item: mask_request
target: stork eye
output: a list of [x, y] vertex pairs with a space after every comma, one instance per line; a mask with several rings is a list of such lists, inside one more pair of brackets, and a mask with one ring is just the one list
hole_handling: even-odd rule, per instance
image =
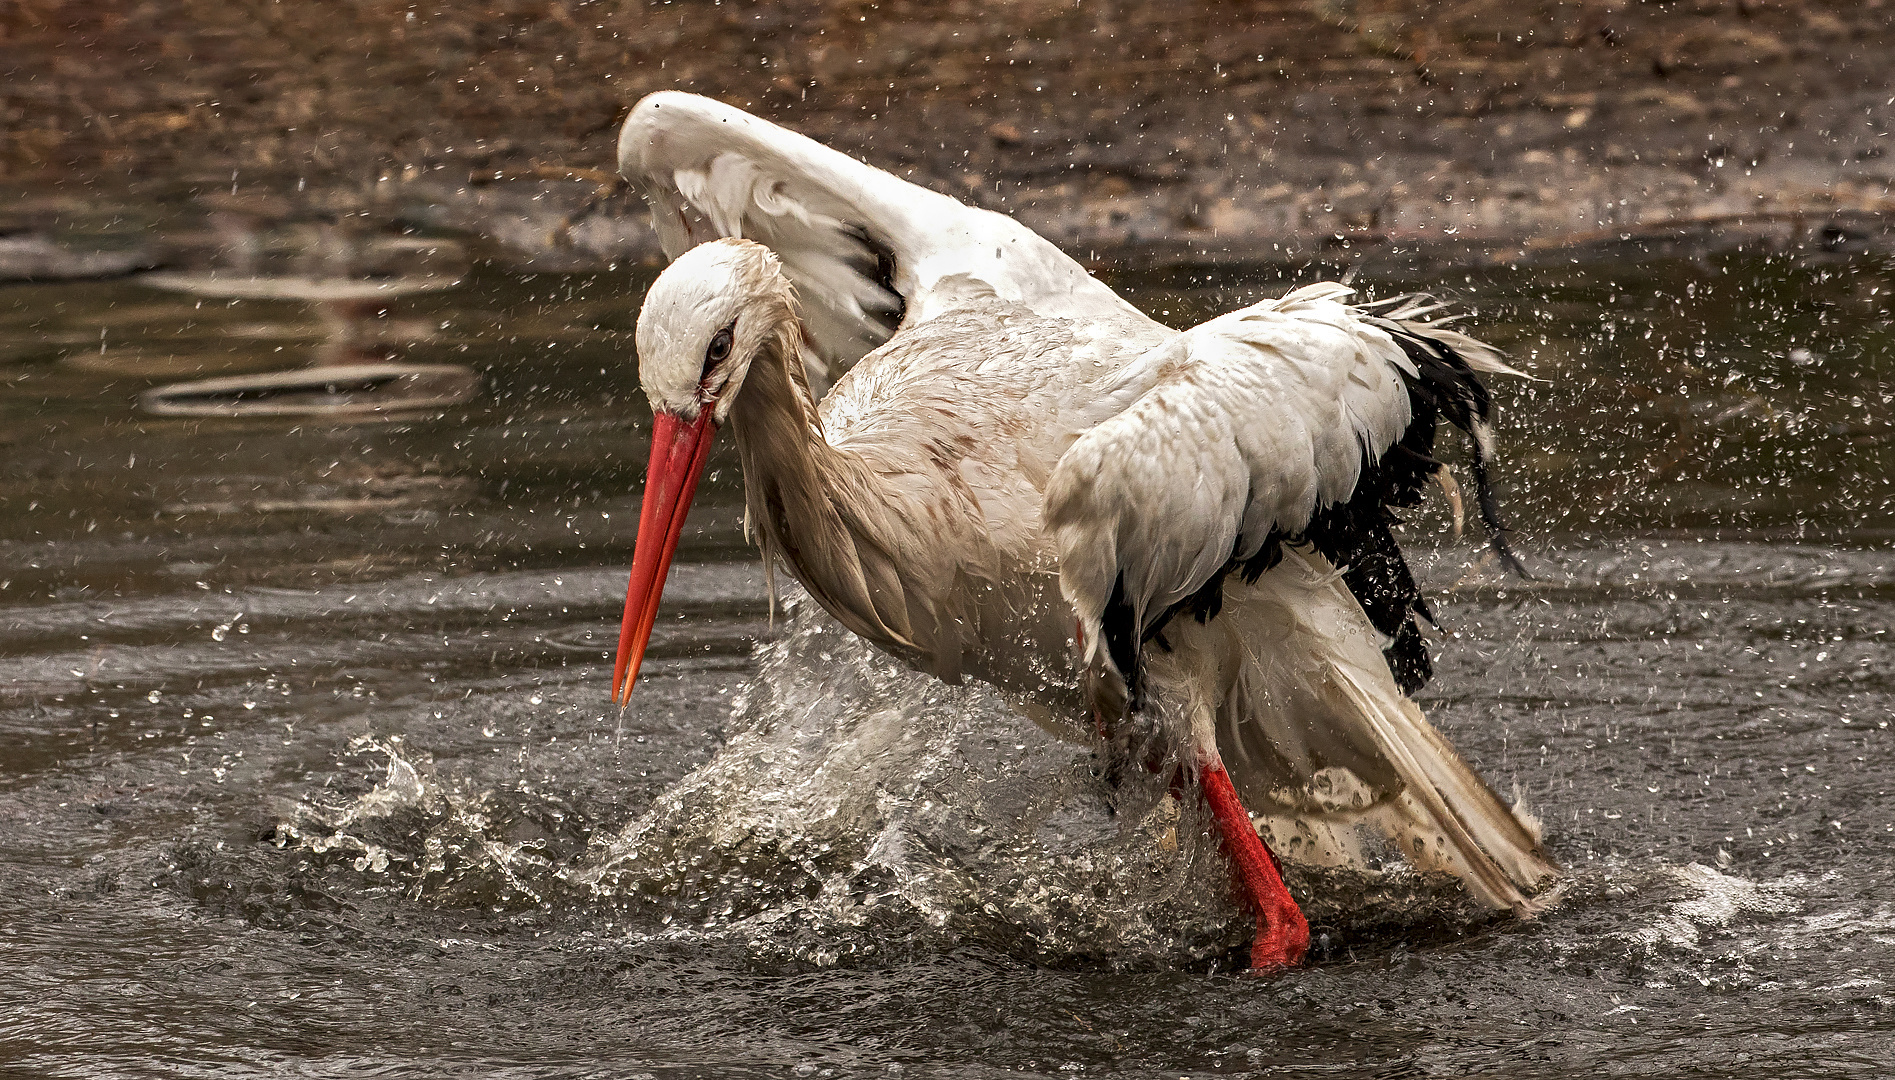
[[733, 341], [733, 327], [726, 327], [716, 332], [711, 340], [706, 353], [707, 367], [722, 362], [728, 358], [731, 352]]

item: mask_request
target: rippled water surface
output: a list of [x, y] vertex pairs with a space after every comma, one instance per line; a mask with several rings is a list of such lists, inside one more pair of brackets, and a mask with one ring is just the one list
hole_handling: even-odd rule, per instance
[[[1890, 558], [1891, 269], [1873, 261], [1733, 257], [1455, 272], [1434, 284], [1481, 309], [1477, 325], [1544, 381], [1500, 388], [1509, 504], [1536, 580], [1496, 578], [1432, 503], [1404, 532], [1448, 631], [1424, 706], [1497, 789], [1526, 798], [1572, 877], [1561, 904], [1535, 923], [1468, 923], [1427, 881], [1293, 879], [1318, 925], [1318, 959], [1306, 970], [1262, 981], [1229, 973], [1245, 925], [1198, 812], [1166, 803], [1133, 823], [1111, 818], [1082, 749], [1053, 743], [979, 688], [950, 689], [896, 669], [796, 602], [772, 619], [761, 570], [742, 542], [736, 465], [726, 445], [695, 511], [636, 705], [621, 717], [605, 698], [646, 446], [628, 333], [644, 277], [477, 274], [459, 288], [400, 302], [407, 359], [475, 365], [487, 393], [461, 410], [386, 421], [154, 419], [134, 411], [138, 390], [175, 378], [265, 370], [306, 360], [325, 329], [299, 304], [192, 300], [122, 282], [0, 288], [0, 1068], [28, 1076], [857, 1076], [862, 1075], [1881, 1076], [1895, 1050], [1895, 807], [1889, 762], [1895, 574]], [[1309, 278], [1309, 271], [1121, 274], [1136, 301], [1180, 324]], [[1382, 294], [1424, 282], [1362, 282]]]

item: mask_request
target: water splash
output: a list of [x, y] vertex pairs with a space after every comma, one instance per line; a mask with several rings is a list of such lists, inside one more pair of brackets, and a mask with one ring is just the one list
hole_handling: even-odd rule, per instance
[[[371, 887], [445, 905], [597, 914], [618, 933], [653, 942], [728, 943], [759, 962], [818, 966], [976, 945], [1037, 963], [1167, 967], [1220, 961], [1249, 942], [1254, 923], [1238, 901], [1209, 814], [1160, 775], [1133, 769], [1109, 785], [1089, 748], [1056, 740], [984, 684], [953, 687], [904, 667], [846, 631], [800, 593], [789, 598], [786, 633], [758, 649], [759, 671], [734, 704], [733, 734], [713, 758], [668, 790], [628, 827], [599, 827], [557, 793], [519, 783], [484, 790], [437, 776], [432, 760], [393, 739], [357, 738], [349, 753], [386, 759], [379, 782], [345, 804], [289, 803], [281, 807], [276, 843], [346, 862]], [[1492, 918], [1448, 875], [1418, 873], [1391, 850], [1365, 868], [1304, 867], [1286, 846], [1285, 878], [1319, 932], [1337, 945], [1391, 932], [1437, 936]]]
[[1218, 848], [1170, 799], [1133, 821], [1111, 814], [1112, 792], [1091, 774], [1087, 751], [1046, 736], [985, 686], [950, 687], [902, 667], [840, 628], [804, 598], [792, 597], [786, 636], [762, 648], [760, 673], [735, 707], [740, 732], [709, 762], [659, 799], [642, 819], [603, 843], [575, 877], [604, 899], [658, 909], [666, 934], [716, 932], [744, 936], [755, 950], [819, 962], [942, 938], [982, 941], [1041, 959], [1178, 953], [1205, 956], [1242, 944], [1249, 927], [1230, 899]]
[[[834, 624], [807, 598], [791, 599], [788, 634], [762, 649], [760, 674], [735, 709], [739, 733], [710, 761], [660, 798], [643, 818], [599, 845], [588, 863], [569, 877], [609, 903], [646, 906], [661, 914], [660, 937], [712, 933], [741, 939], [752, 953], [822, 963], [936, 942], [978, 942], [1038, 962], [1105, 962], [1117, 965], [1172, 965], [1218, 956], [1247, 942], [1253, 925], [1234, 897], [1226, 864], [1207, 815], [1191, 800], [1168, 795], [1159, 776], [1136, 776], [1116, 790], [1098, 778], [1089, 750], [1053, 739], [984, 685], [951, 687], [902, 667]], [[1357, 931], [1373, 926], [1461, 925], [1479, 917], [1456, 882], [1395, 864], [1368, 871], [1285, 867], [1290, 884], [1318, 925]]]
[[[526, 799], [505, 804], [497, 791], [463, 793], [439, 782], [428, 757], [407, 753], [398, 735], [384, 741], [365, 735], [350, 742], [350, 753], [386, 756], [386, 773], [378, 784], [346, 804], [331, 807], [304, 801], [284, 802], [274, 838], [279, 847], [294, 846], [317, 855], [335, 855], [349, 860], [354, 870], [374, 877], [417, 898], [426, 897], [447, 903], [511, 907], [545, 904], [558, 887], [555, 846], [544, 836], [517, 838], [523, 818], [559, 813], [556, 801], [525, 792]], [[522, 808], [536, 802], [537, 815]]]

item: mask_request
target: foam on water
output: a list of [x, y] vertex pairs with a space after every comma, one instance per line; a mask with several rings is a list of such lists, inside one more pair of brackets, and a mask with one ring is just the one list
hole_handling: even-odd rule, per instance
[[1661, 876], [1669, 879], [1680, 895], [1649, 925], [1629, 932], [1630, 939], [1654, 952], [1664, 949], [1698, 951], [1707, 932], [1727, 928], [1741, 916], [1778, 916], [1796, 912], [1801, 906], [1794, 895], [1797, 888], [1805, 883], [1800, 877], [1762, 884], [1725, 874], [1704, 864], [1692, 863], [1680, 868], [1665, 868]]

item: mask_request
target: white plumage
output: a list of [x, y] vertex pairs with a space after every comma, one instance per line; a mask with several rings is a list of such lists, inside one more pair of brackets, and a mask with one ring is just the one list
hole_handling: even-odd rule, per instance
[[[642, 100], [622, 128], [618, 150], [621, 171], [638, 187], [652, 210], [652, 220], [666, 254], [673, 260], [691, 247], [717, 237], [745, 237], [767, 246], [777, 255], [801, 302], [800, 312], [824, 369], [816, 374], [821, 388], [891, 336], [903, 313], [922, 321], [950, 304], [967, 289], [990, 290], [1002, 299], [1045, 315], [1084, 318], [1103, 309], [1136, 316], [1135, 310], [1038, 235], [1013, 220], [968, 207], [951, 198], [904, 182], [735, 108], [687, 93], [656, 93]], [[878, 274], [878, 263], [894, 243], [901, 246], [891, 274]]]
[[1323, 282], [1218, 318], [1182, 333], [1129, 366], [1107, 393], [1132, 404], [1086, 433], [1060, 461], [1047, 494], [1049, 524], [1058, 539], [1066, 594], [1094, 638], [1118, 573], [1140, 622], [1197, 590], [1233, 556], [1241, 561], [1255, 555], [1272, 529], [1298, 534], [1318, 507], [1347, 499], [1355, 488], [1365, 453], [1377, 460], [1409, 425], [1412, 411], [1398, 372], [1413, 367], [1388, 335], [1339, 302], [1349, 289]]
[[666, 565], [709, 440], [728, 422], [743, 458], [750, 528], [773, 566], [780, 559], [840, 622], [906, 661], [950, 680], [972, 675], [1002, 688], [1032, 717], [1069, 737], [1168, 753], [1203, 785], [1260, 920], [1257, 964], [1295, 962], [1301, 922], [1235, 800], [1247, 798], [1279, 853], [1333, 866], [1364, 859], [1359, 825], [1371, 825], [1419, 865], [1457, 872], [1478, 899], [1524, 912], [1528, 893], [1554, 874], [1534, 834], [1461, 761], [1403, 693], [1429, 672], [1416, 621], [1427, 614], [1387, 530], [1385, 505], [1408, 505], [1437, 466], [1428, 455], [1437, 415], [1484, 436], [1487, 399], [1473, 372], [1508, 372], [1496, 352], [1466, 336], [1415, 320], [1413, 307], [1380, 315], [1346, 304], [1346, 286], [1315, 284], [1178, 333], [1150, 320], [1018, 222], [922, 189], [730, 107], [690, 95], [663, 92], [636, 107], [620, 137], [620, 166], [645, 195], [672, 265], [652, 287], [639, 321], [640, 378], [659, 418], [615, 694], [642, 654]]

